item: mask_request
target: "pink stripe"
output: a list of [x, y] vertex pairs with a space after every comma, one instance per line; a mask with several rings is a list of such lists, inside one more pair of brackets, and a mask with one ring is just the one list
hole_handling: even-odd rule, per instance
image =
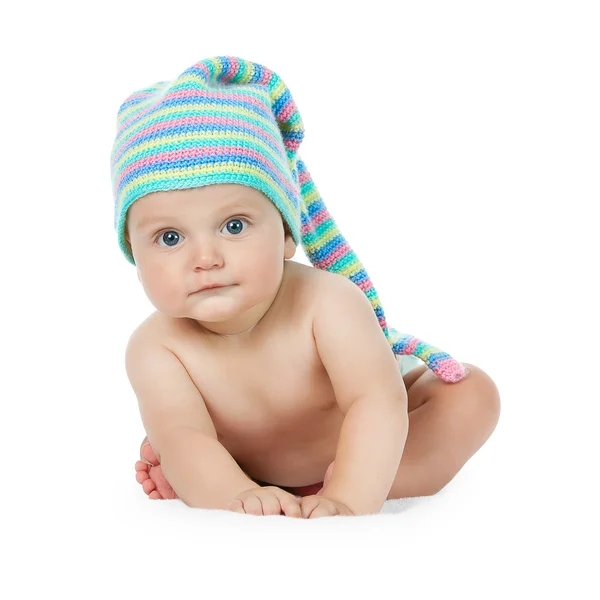
[[230, 66], [231, 78], [229, 79], [233, 79], [238, 73], [240, 69], [240, 64], [237, 58], [235, 57], [230, 57], [230, 61], [231, 67]]
[[323, 218], [319, 219], [319, 221], [315, 220], [314, 218], [310, 218], [308, 223], [302, 225], [301, 230], [303, 235], [306, 235], [308, 233], [314, 233], [317, 226], [329, 219]]
[[405, 348], [405, 354], [412, 354], [415, 350], [419, 342], [419, 340], [418, 339], [413, 337], [408, 343]]
[[290, 97], [284, 106], [280, 110], [277, 116], [278, 121], [284, 122], [288, 120], [290, 116], [294, 113], [295, 109], [295, 105], [293, 99]]
[[464, 366], [453, 358], [449, 357], [440, 361], [435, 370], [434, 370], [439, 377], [451, 383], [459, 381], [466, 376], [466, 371]]
[[[275, 174], [279, 174], [279, 168], [277, 167], [261, 153], [249, 148], [244, 148], [240, 153], [240, 148], [236, 146], [224, 146], [219, 148], [215, 147], [208, 148], [202, 147], [190, 148], [183, 150], [161, 152], [148, 157], [143, 157], [135, 161], [125, 169], [123, 171], [117, 181], [117, 189], [121, 184], [123, 178], [134, 170], [143, 167], [150, 167], [159, 162], [164, 161], [174, 161], [182, 158], [193, 159], [203, 156], [212, 156], [224, 152], [237, 152], [237, 156], [250, 157], [255, 159], [270, 167]], [[291, 194], [295, 194], [295, 190], [290, 184], [287, 179], [284, 177], [277, 179], [278, 183]]]
[[278, 116], [278, 120], [283, 122], [287, 121], [292, 114], [296, 111], [296, 106], [291, 96], [288, 102], [284, 106], [280, 112]]
[[309, 223], [302, 226], [302, 230], [304, 234], [314, 231], [315, 228], [323, 223], [328, 220], [332, 220], [331, 217], [326, 208], [320, 210], [312, 216]]
[[328, 255], [325, 259], [318, 261], [319, 267], [320, 268], [324, 267], [328, 270], [334, 262], [338, 260], [347, 254], [352, 250], [347, 243], [343, 243], [335, 252]]
[[209, 79], [210, 75], [210, 72], [207, 65], [206, 64], [202, 62], [198, 62], [193, 65], [193, 67], [197, 68], [199, 70], [204, 73], [206, 79]]
[[174, 126], [188, 125], [197, 124], [195, 125], [210, 124], [216, 122], [222, 125], [238, 126], [242, 126], [255, 133], [258, 138], [263, 137], [270, 141], [275, 147], [279, 147], [279, 140], [272, 136], [264, 129], [246, 122], [245, 120], [233, 117], [216, 117], [209, 115], [201, 115], [203, 116], [183, 117], [179, 117], [156, 123], [149, 127], [142, 129], [128, 140], [126, 145], [122, 146], [114, 158], [115, 163], [118, 161], [129, 145], [132, 145], [136, 141], [149, 133], [157, 133]]
[[365, 292], [366, 292], [372, 288], [373, 288], [373, 285], [370, 279], [366, 279], [356, 285]]
[[332, 220], [331, 217], [326, 208], [323, 208], [315, 213], [311, 218], [311, 221], [315, 227], [320, 225], [328, 220]]
[[[177, 90], [170, 92], [161, 98], [161, 104], [164, 100], [179, 99], [192, 99], [196, 100], [203, 99], [214, 99], [232, 101], [234, 104], [242, 100], [258, 108], [264, 109], [264, 104], [259, 100], [252, 96], [241, 93], [229, 93], [213, 91], [208, 91], [201, 89], [196, 89], [192, 90]], [[157, 104], [153, 103], [144, 109], [132, 114], [130, 118], [121, 124], [118, 134], [130, 125], [132, 121], [136, 120], [150, 112], [156, 110]], [[226, 101], [225, 106], [229, 105]]]
[[123, 145], [113, 159], [113, 163], [116, 164], [127, 150], [138, 140], [150, 133], [159, 133], [173, 126], [182, 127], [193, 125], [214, 124], [215, 122], [221, 125], [225, 125], [231, 127], [243, 127], [256, 134], [257, 138], [264, 138], [270, 142], [275, 148], [280, 147], [280, 142], [263, 129], [236, 118], [215, 118], [214, 116], [207, 115], [195, 117], [184, 117], [156, 123], [152, 126], [143, 129], [135, 135]]
[[299, 183], [301, 184], [311, 180], [312, 179], [308, 171], [309, 170], [305, 170], [301, 172], [299, 172]]
[[272, 71], [264, 67], [263, 68], [263, 73], [261, 78], [258, 82], [258, 83], [263, 84], [268, 84], [271, 78], [272, 72]]

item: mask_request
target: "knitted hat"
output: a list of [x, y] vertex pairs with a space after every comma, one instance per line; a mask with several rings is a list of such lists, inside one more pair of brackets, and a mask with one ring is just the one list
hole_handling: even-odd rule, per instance
[[296, 245], [302, 244], [308, 258], [315, 267], [343, 275], [355, 283], [367, 296], [394, 354], [418, 356], [441, 380], [455, 383], [465, 376], [464, 366], [448, 354], [414, 337], [389, 328], [377, 293], [365, 269], [341, 233], [327, 209], [298, 151], [304, 136], [304, 127], [300, 114], [287, 86], [277, 74], [262, 65], [234, 56], [217, 56], [198, 61], [173, 81], [161, 81], [132, 93], [120, 106], [117, 118], [117, 133], [111, 155], [111, 175], [115, 201], [114, 222], [120, 248], [129, 262], [135, 265], [135, 260], [124, 238], [127, 211], [134, 201], [152, 192], [192, 188], [225, 183], [249, 186], [262, 192], [274, 203], [288, 226]]

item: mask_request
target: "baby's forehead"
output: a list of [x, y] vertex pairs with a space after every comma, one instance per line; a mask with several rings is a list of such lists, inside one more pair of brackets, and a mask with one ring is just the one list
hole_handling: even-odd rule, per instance
[[140, 198], [133, 203], [128, 212], [128, 221], [132, 218], [138, 225], [150, 217], [160, 216], [167, 217], [185, 213], [192, 210], [201, 212], [207, 217], [232, 208], [245, 208], [260, 211], [270, 204], [270, 200], [261, 192], [256, 189], [236, 184], [219, 184], [198, 188], [192, 188], [184, 190], [176, 190], [152, 192]]

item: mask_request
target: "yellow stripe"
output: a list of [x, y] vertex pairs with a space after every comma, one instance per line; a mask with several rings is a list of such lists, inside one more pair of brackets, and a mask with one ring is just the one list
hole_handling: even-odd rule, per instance
[[[126, 168], [128, 164], [148, 153], [153, 154], [156, 152], [149, 152], [160, 146], [164, 146], [164, 151], [168, 151], [168, 145], [184, 139], [190, 143], [206, 139], [206, 134], [199, 133], [194, 135], [184, 134], [178, 134], [150, 140], [127, 150], [115, 166], [113, 170], [114, 174], [120, 172]], [[253, 138], [253, 145], [258, 146], [257, 151], [270, 159], [274, 164], [276, 169], [284, 173], [287, 171], [287, 158], [283, 155], [274, 153], [271, 147], [268, 146], [258, 138]], [[247, 137], [243, 134], [229, 132], [218, 136], [211, 136], [211, 141], [222, 141], [231, 142], [235, 140], [247, 141]]]
[[234, 169], [229, 165], [211, 167], [200, 166], [190, 169], [177, 169], [163, 170], [140, 176], [122, 188], [118, 204], [118, 213], [120, 213], [122, 208], [122, 203], [121, 199], [127, 196], [128, 192], [139, 186], [141, 183], [148, 184], [157, 181], [175, 179], [179, 177], [184, 177], [188, 179], [200, 174], [205, 175], [217, 174], [225, 172], [229, 173], [233, 172], [250, 174], [263, 181], [267, 188], [277, 192], [279, 198], [293, 217], [294, 213], [294, 208], [288, 198], [280, 192], [269, 177], [261, 170], [255, 167], [247, 165], [240, 165], [240, 168]]
[[190, 103], [181, 105], [176, 112], [172, 107], [152, 112], [129, 128], [125, 132], [121, 132], [115, 142], [112, 152], [112, 156], [116, 155], [120, 149], [130, 138], [146, 128], [155, 121], [159, 121], [160, 117], [167, 116], [170, 118], [176, 118], [178, 112], [192, 109], [200, 113], [212, 113], [218, 116], [234, 117], [239, 117], [243, 121], [249, 121], [249, 117], [259, 123], [251, 123], [260, 129], [268, 131], [273, 138], [276, 144], [281, 134], [274, 120], [262, 117], [256, 113], [243, 107], [223, 108], [222, 110], [206, 105]]

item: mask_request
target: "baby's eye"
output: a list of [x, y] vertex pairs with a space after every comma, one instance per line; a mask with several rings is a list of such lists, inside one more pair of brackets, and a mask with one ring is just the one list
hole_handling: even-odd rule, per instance
[[[227, 222], [226, 226], [231, 234], [232, 233], [236, 234], [240, 233], [241, 229], [241, 225], [237, 225], [237, 224], [245, 223], [247, 222], [241, 219], [232, 219]], [[236, 225], [230, 228], [231, 227], [228, 227], [230, 223], [236, 224]]]
[[[168, 247], [173, 247], [177, 241], [180, 236], [177, 232], [172, 230], [168, 230], [159, 235], [158, 241], [163, 240], [166, 242]], [[173, 242], [175, 243], [168, 243]]]
[[[158, 236], [158, 242], [165, 241], [167, 247], [172, 247], [176, 245], [180, 238], [180, 234], [173, 230], [167, 230]], [[242, 230], [242, 223], [248, 223], [242, 219], [232, 219], [227, 222], [226, 226], [228, 231], [233, 234], [238, 235]], [[234, 224], [230, 228], [229, 224]]]

